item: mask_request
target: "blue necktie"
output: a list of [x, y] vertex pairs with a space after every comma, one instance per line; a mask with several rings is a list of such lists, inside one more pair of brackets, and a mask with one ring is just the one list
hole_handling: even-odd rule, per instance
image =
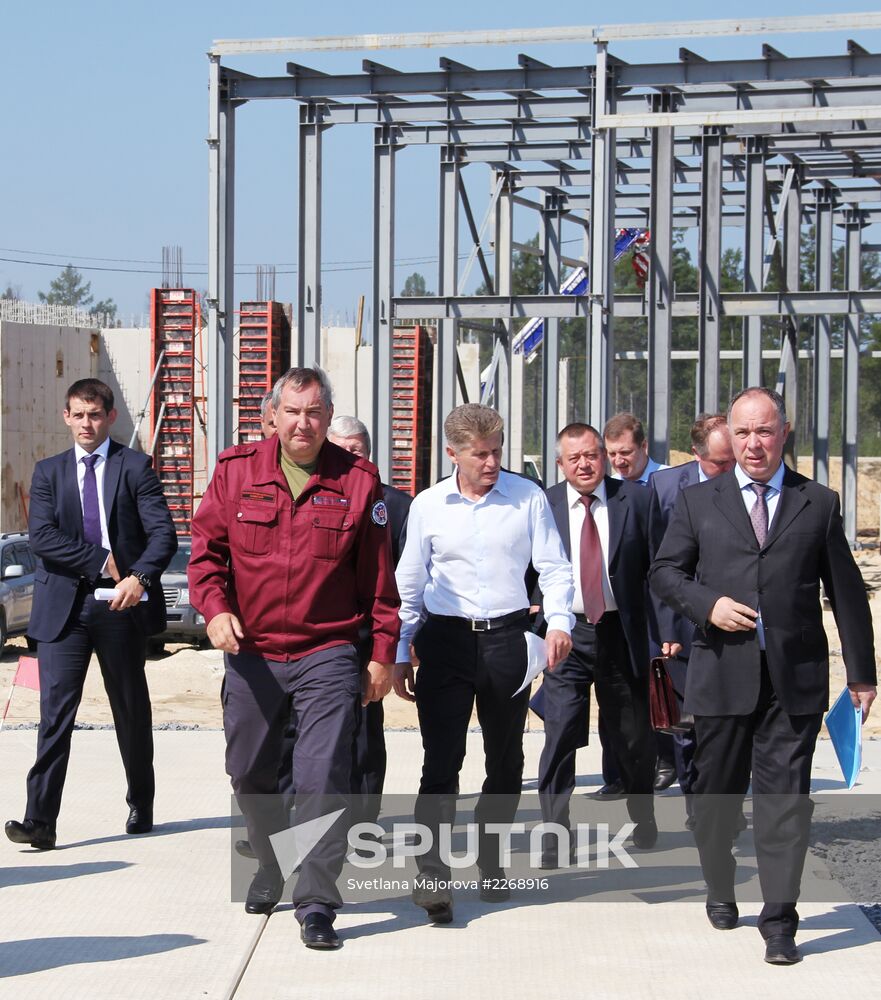
[[92, 454], [82, 458], [85, 470], [82, 496], [84, 537], [86, 541], [99, 546], [102, 544], [102, 540], [95, 465], [100, 455]]

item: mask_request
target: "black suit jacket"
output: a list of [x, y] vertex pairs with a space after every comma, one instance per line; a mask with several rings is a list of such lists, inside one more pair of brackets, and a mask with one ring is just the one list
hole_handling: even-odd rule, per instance
[[394, 567], [398, 563], [406, 541], [406, 532], [409, 509], [413, 499], [408, 493], [390, 485], [383, 483], [382, 486], [385, 504], [387, 508]]
[[[649, 661], [645, 580], [649, 565], [648, 536], [648, 516], [649, 492], [645, 487], [605, 476], [609, 523], [609, 544], [608, 567], [610, 582], [627, 642], [633, 673], [638, 676], [647, 673]], [[549, 487], [546, 492], [567, 556], [571, 558], [571, 547], [566, 482]]]
[[[91, 587], [99, 578], [109, 550], [84, 540], [81, 503], [77, 478], [75, 453], [72, 449], [36, 463], [31, 486], [29, 514], [30, 545], [37, 558], [33, 604], [28, 634], [39, 641], [52, 641], [60, 635], [71, 613], [82, 581]], [[175, 530], [160, 483], [151, 466], [151, 457], [111, 441], [104, 473], [103, 492], [109, 539], [114, 558], [123, 577], [132, 571], [147, 574], [153, 581], [148, 600], [133, 609], [146, 635], [162, 631], [166, 625], [165, 605], [159, 579], [177, 548]]]
[[822, 620], [819, 587], [823, 582], [838, 624], [848, 682], [876, 683], [872, 624], [865, 588], [844, 534], [837, 493], [786, 468], [776, 510], [764, 547], [759, 547], [733, 471], [681, 492], [650, 574], [650, 585], [659, 598], [696, 624], [686, 685], [686, 707], [697, 715], [747, 715], [756, 707], [760, 689], [760, 648], [756, 630], [727, 632], [708, 624], [708, 616], [719, 597], [726, 596], [761, 611], [766, 640], [767, 665], [774, 690], [785, 712], [796, 715], [822, 713], [828, 705], [828, 646]]
[[[697, 460], [678, 466], [657, 471], [650, 478], [649, 530], [650, 556], [653, 560], [660, 547], [680, 491], [699, 482], [699, 466]], [[666, 641], [676, 641], [683, 647], [679, 657], [685, 659], [689, 657], [694, 629], [693, 623], [679, 614], [652, 595], [658, 634], [653, 637], [659, 646]], [[684, 687], [677, 683], [677, 690], [684, 691]]]

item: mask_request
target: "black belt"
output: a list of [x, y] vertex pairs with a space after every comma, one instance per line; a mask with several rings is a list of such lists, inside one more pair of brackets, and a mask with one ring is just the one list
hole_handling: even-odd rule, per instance
[[[612, 616], [618, 617], [618, 610], [607, 610], [601, 617], [600, 622], [607, 622], [611, 620]], [[589, 621], [583, 613], [574, 613], [575, 621], [585, 624], [598, 624]]]
[[462, 617], [438, 615], [429, 612], [429, 618], [436, 621], [477, 632], [488, 632], [511, 626], [521, 621], [528, 619], [529, 613], [527, 609], [523, 609], [496, 618], [476, 619]]

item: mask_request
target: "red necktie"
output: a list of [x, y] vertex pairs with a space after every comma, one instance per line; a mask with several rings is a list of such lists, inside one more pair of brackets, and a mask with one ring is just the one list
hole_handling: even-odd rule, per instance
[[605, 603], [602, 586], [603, 566], [603, 555], [598, 531], [591, 510], [591, 504], [597, 498], [592, 494], [580, 498], [585, 507], [585, 513], [580, 542], [580, 578], [585, 615], [590, 622], [597, 623], [605, 611]]

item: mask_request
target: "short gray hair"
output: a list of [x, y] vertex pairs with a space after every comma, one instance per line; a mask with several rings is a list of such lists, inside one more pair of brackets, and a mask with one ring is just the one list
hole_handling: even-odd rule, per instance
[[329, 410], [332, 405], [333, 397], [331, 384], [326, 372], [317, 365], [310, 367], [292, 367], [277, 380], [272, 391], [272, 405], [276, 410], [280, 407], [282, 393], [286, 387], [291, 386], [298, 391], [316, 383], [319, 387], [321, 400]]
[[732, 398], [727, 409], [726, 418], [730, 425], [732, 411], [735, 404], [742, 398], [749, 395], [761, 395], [769, 398], [776, 408], [780, 421], [781, 428], [787, 421], [786, 406], [783, 397], [775, 391], [762, 386], [752, 386], [743, 389]]
[[328, 435], [339, 438], [358, 437], [363, 437], [366, 444], [366, 449], [369, 457], [371, 450], [371, 440], [369, 432], [365, 424], [357, 418], [349, 415], [340, 415], [334, 417], [329, 426]]
[[492, 408], [481, 404], [470, 403], [461, 405], [450, 412], [444, 422], [444, 433], [448, 444], [454, 451], [469, 445], [473, 439], [487, 438], [497, 433], [503, 433], [504, 421], [500, 414]]
[[270, 391], [266, 392], [261, 399], [260, 408], [261, 418], [265, 418], [271, 400], [272, 400], [273, 393], [271, 389]]

